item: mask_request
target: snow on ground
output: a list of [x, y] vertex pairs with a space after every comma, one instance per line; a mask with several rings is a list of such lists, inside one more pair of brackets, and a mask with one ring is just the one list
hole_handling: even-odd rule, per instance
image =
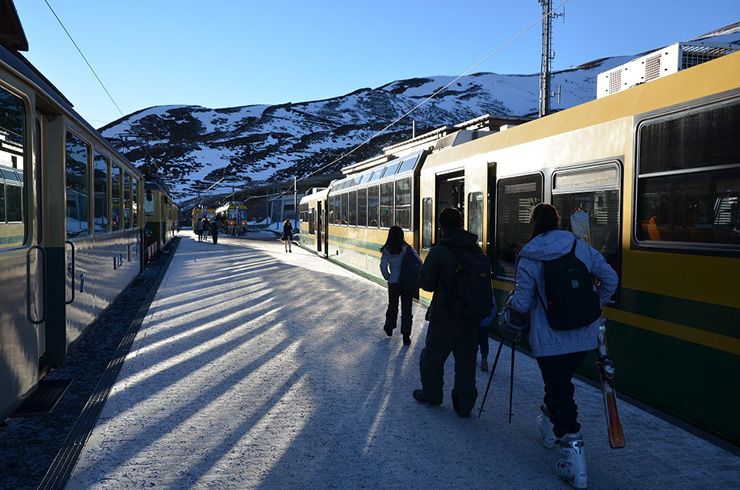
[[[419, 386], [418, 361], [425, 333], [422, 306], [415, 304], [411, 347], [404, 347], [398, 334], [388, 339], [381, 329], [388, 296], [384, 288], [299, 248], [287, 254], [271, 232], [251, 233], [247, 239], [223, 237], [218, 244], [200, 243], [188, 231], [184, 237], [69, 483], [67, 489], [187, 488], [324, 489], [570, 488], [553, 475], [556, 452], [541, 447], [533, 421], [541, 401], [542, 384], [535, 361], [521, 353], [516, 356], [513, 419], [507, 423], [510, 349], [504, 349], [482, 417], [458, 418], [448, 396], [453, 384], [452, 359], [448, 363], [445, 375], [446, 400], [439, 408], [420, 404], [410, 394]], [[629, 405], [620, 404], [628, 447], [621, 450], [609, 449], [600, 391], [579, 381], [576, 390], [588, 455], [590, 488], [740, 488], [740, 458]], [[477, 380], [481, 401], [488, 374], [479, 371]], [[491, 364], [498, 344], [491, 340]]]

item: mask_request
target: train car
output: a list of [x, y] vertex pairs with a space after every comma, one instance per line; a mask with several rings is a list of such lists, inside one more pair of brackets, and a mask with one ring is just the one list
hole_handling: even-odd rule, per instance
[[[619, 274], [620, 285], [613, 304], [605, 309], [608, 341], [618, 370], [617, 385], [620, 391], [740, 446], [740, 429], [734, 410], [740, 403], [735, 377], [740, 370], [740, 295], [736, 284], [740, 273], [740, 126], [740, 53], [735, 53], [519, 126], [429, 152], [418, 174], [420, 202], [415, 211], [419, 226], [410, 230], [423, 257], [440, 235], [435, 218], [442, 208], [455, 205], [464, 211], [465, 227], [479, 236], [481, 246], [493, 258], [496, 295], [500, 302], [513, 287], [516, 257], [529, 235], [529, 212], [539, 202], [553, 203], [562, 215], [562, 227], [570, 229], [570, 215], [577, 210], [588, 213], [590, 240]], [[347, 215], [331, 197], [343, 192], [332, 185], [328, 192], [330, 215], [327, 257], [376, 275], [374, 261], [340, 259], [369, 241], [374, 249], [382, 237], [367, 240], [367, 230], [341, 223]], [[582, 365], [584, 375], [595, 376], [592, 361]]]
[[328, 188], [311, 188], [301, 200], [299, 207], [300, 227], [300, 246], [325, 257], [328, 250]]
[[12, 2], [0, 3], [0, 17], [10, 21], [2, 23], [0, 54], [0, 274], [0, 295], [3, 299], [0, 314], [0, 420], [11, 414], [20, 403], [37, 389], [39, 379], [47, 367], [62, 364], [69, 352], [103, 311], [141, 270], [141, 230], [144, 218], [138, 211], [144, 186], [142, 175], [93, 128], [73, 110], [72, 106], [20, 53], [28, 46]]
[[166, 186], [160, 182], [150, 180], [145, 182], [144, 207], [146, 219], [144, 234], [144, 264], [148, 263], [158, 251], [162, 249], [175, 235], [178, 229], [178, 218], [179, 210]]
[[243, 203], [232, 201], [216, 209], [215, 214], [216, 220], [220, 222], [222, 227], [223, 233], [234, 236], [244, 236], [247, 232], [247, 207]]

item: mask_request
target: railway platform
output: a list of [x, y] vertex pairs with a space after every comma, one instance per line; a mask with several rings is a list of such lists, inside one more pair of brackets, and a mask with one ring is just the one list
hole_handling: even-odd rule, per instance
[[[67, 489], [188, 488], [285, 489], [362, 488], [397, 489], [571, 488], [553, 474], [557, 450], [542, 447], [534, 423], [544, 390], [535, 360], [518, 354], [514, 373], [513, 418], [508, 417], [510, 349], [504, 348], [481, 418], [476, 417], [489, 374], [478, 371], [479, 400], [472, 417], [463, 420], [454, 413], [449, 396], [453, 373], [451, 358], [445, 370], [445, 400], [439, 408], [417, 403], [411, 394], [419, 385], [418, 361], [425, 335], [424, 308], [415, 303], [411, 346], [403, 346], [399, 334], [388, 339], [382, 329], [387, 299], [386, 289], [295, 246], [289, 254], [271, 233], [251, 233], [248, 238], [221, 237], [218, 244], [198, 242], [192, 232], [186, 232], [124, 362], [119, 375], [67, 481]], [[577, 380], [576, 395], [587, 450], [589, 489], [657, 489], [740, 488], [740, 456], [621, 400], [620, 408], [627, 446], [616, 451], [609, 448], [600, 389]], [[490, 364], [499, 344], [492, 339]]]

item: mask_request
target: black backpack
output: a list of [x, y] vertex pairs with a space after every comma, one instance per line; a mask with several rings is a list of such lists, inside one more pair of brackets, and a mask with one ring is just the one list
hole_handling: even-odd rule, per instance
[[418, 292], [419, 286], [419, 275], [422, 264], [422, 262], [414, 253], [409, 244], [407, 247], [403, 258], [399, 283], [401, 291]]
[[456, 263], [451, 286], [446, 290], [445, 307], [455, 316], [460, 318], [480, 321], [491, 314], [493, 301], [491, 259], [476, 245], [463, 248], [454, 246], [448, 243], [440, 242], [455, 254]]
[[550, 261], [543, 261], [544, 273], [545, 291], [548, 301], [546, 306], [538, 290], [538, 296], [547, 314], [549, 324], [552, 329], [561, 331], [566, 330], [572, 330], [585, 327], [597, 320], [601, 315], [601, 308], [598, 295], [593, 288], [590, 274], [585, 264], [576, 257], [575, 252], [577, 238], [575, 238], [573, 246], [570, 251], [561, 257]]

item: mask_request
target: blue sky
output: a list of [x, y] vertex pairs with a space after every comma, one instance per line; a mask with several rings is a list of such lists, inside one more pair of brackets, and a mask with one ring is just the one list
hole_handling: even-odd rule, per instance
[[[314, 1], [194, 0], [133, 0], [117, 1], [85, 0], [48, 0], [125, 115], [153, 105], [188, 104], [212, 108], [308, 101], [338, 96], [365, 87], [377, 87], [398, 79], [438, 75], [460, 75], [539, 19], [542, 11], [537, 0], [443, 2], [435, 0]], [[565, 22], [556, 18], [553, 69], [562, 69], [602, 57], [634, 54], [688, 39], [740, 20], [740, 0], [625, 0], [621, 1], [571, 0], [565, 4]], [[16, 6], [31, 49], [24, 55], [72, 101], [77, 111], [96, 128], [121, 117], [43, 0], [16, 0]], [[540, 66], [541, 30], [539, 24], [476, 68], [473, 72], [537, 73]], [[554, 0], [555, 7], [564, 0]]]

